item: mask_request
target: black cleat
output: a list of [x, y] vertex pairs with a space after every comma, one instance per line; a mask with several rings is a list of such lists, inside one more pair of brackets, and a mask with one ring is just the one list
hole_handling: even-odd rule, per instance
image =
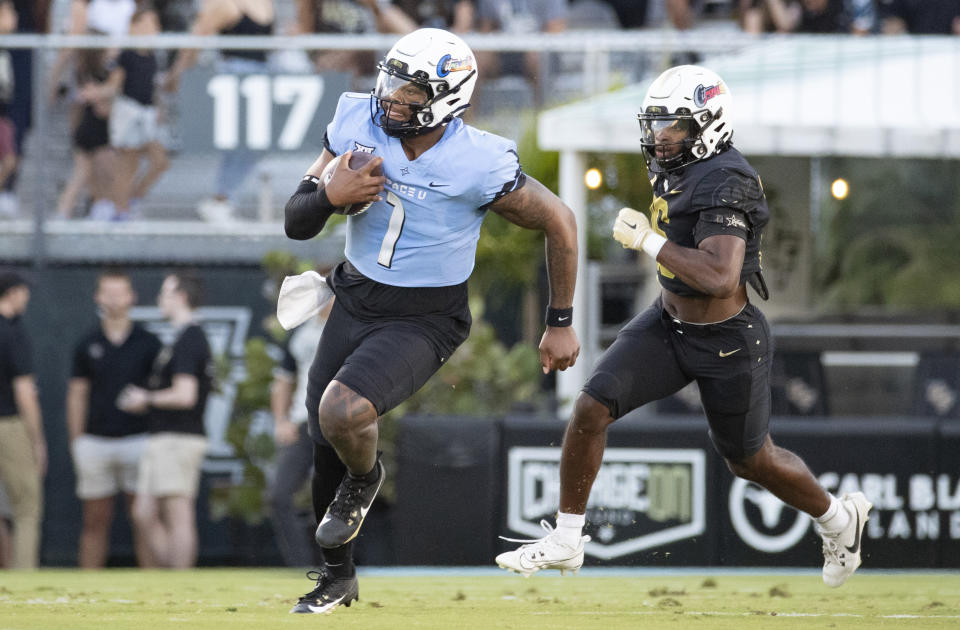
[[378, 459], [377, 466], [380, 475], [374, 483], [364, 484], [346, 474], [338, 488], [335, 497], [318, 526], [315, 535], [316, 542], [323, 548], [334, 548], [342, 546], [355, 538], [385, 478], [385, 469]]
[[358, 600], [358, 582], [356, 574], [349, 577], [334, 577], [327, 568], [323, 567], [318, 571], [307, 571], [307, 577], [312, 580], [316, 580], [316, 587], [310, 592], [299, 598], [298, 603], [291, 609], [290, 613], [315, 614], [329, 613], [339, 606], [350, 607], [351, 603]]

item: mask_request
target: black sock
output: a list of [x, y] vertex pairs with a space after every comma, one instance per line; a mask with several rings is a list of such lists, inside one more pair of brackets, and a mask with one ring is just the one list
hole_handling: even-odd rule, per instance
[[321, 550], [326, 565], [331, 574], [337, 577], [348, 577], [355, 574], [355, 567], [353, 561], [353, 541], [336, 548], [324, 548]]
[[374, 484], [380, 478], [379, 456], [376, 462], [370, 471], [362, 475], [358, 475], [348, 472], [351, 478], [360, 481], [366, 485]]
[[346, 467], [340, 460], [335, 450], [330, 446], [318, 444], [314, 444], [314, 475], [311, 481], [312, 498], [315, 517], [318, 524], [322, 519], [337, 490], [346, 472]]

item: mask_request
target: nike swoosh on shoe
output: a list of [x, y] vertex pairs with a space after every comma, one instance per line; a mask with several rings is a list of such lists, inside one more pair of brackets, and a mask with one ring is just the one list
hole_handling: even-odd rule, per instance
[[327, 612], [331, 610], [342, 602], [345, 596], [342, 596], [336, 600], [329, 603], [323, 606], [316, 606], [308, 604], [308, 608], [315, 613], [323, 613]]
[[526, 556], [521, 555], [518, 563], [522, 569], [537, 569], [538, 565], [534, 562], [528, 563]]
[[856, 531], [855, 538], [854, 542], [852, 546], [845, 546], [848, 552], [855, 554], [859, 552], [861, 539], [861, 531], [860, 526], [859, 511], [857, 511], [856, 518], [857, 518], [855, 530]]
[[[556, 558], [552, 559], [548, 562], [539, 562], [535, 560], [528, 560], [527, 556], [521, 555], [518, 561], [522, 569], [530, 569], [541, 568], [547, 565], [560, 563], [569, 561], [573, 559], [577, 556], [577, 552], [572, 555], [564, 558]], [[531, 564], [527, 564], [528, 561]]]

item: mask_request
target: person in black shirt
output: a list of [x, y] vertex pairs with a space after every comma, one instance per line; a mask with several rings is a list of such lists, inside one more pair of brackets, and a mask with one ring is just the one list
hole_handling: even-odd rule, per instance
[[742, 0], [741, 7], [744, 31], [758, 33], [768, 30], [785, 33], [864, 33], [864, 15], [854, 22], [851, 10], [863, 13], [865, 9], [862, 0], [851, 2], [847, 0]]
[[[99, 276], [94, 297], [101, 318], [100, 323], [80, 340], [74, 351], [72, 377], [68, 385], [66, 405], [67, 428], [77, 479], [76, 491], [83, 504], [83, 524], [79, 544], [78, 565], [82, 568], [100, 568], [106, 564], [115, 496], [119, 491], [125, 493], [129, 508], [136, 493], [138, 465], [147, 440], [146, 416], [126, 413], [117, 408], [117, 398], [127, 384], [146, 386], [153, 362], [161, 346], [159, 339], [129, 318], [129, 310], [138, 300], [129, 276], [120, 270], [108, 270]], [[150, 566], [150, 555], [145, 551], [143, 536], [134, 528], [135, 549], [140, 566]]]
[[878, 0], [878, 12], [880, 16], [882, 32], [886, 34], [921, 34], [960, 35], [960, 0]]
[[[18, 209], [18, 203], [13, 188], [19, 157], [16, 126], [10, 111], [16, 95], [16, 85], [13, 62], [13, 52], [0, 47], [0, 218], [16, 216]], [[17, 31], [18, 15], [12, 0], [0, 0], [0, 36]]]
[[[155, 53], [149, 49], [126, 49], [121, 52], [112, 68], [106, 88], [114, 98], [109, 121], [110, 144], [118, 151], [117, 168], [114, 183], [114, 199], [119, 219], [129, 218], [153, 185], [169, 166], [165, 148], [159, 140], [158, 113], [154, 97], [158, 65]], [[147, 5], [138, 7], [131, 19], [130, 35], [148, 36], [160, 33], [159, 19], [155, 11]], [[140, 162], [145, 157], [148, 163], [138, 179]]]
[[501, 567], [528, 575], [540, 569], [578, 570], [583, 562], [585, 513], [590, 490], [601, 466], [608, 426], [634, 409], [666, 397], [696, 380], [713, 445], [735, 475], [760, 485], [787, 504], [810, 515], [823, 540], [823, 581], [832, 588], [842, 585], [860, 565], [861, 535], [871, 505], [860, 491], [837, 498], [825, 491], [798, 455], [774, 444], [768, 432], [771, 407], [770, 371], [773, 348], [767, 321], [747, 295], [748, 283], [763, 300], [769, 296], [760, 268], [760, 242], [770, 214], [759, 176], [733, 145], [732, 100], [727, 84], [714, 72], [698, 66], [685, 65], [668, 69], [651, 84], [638, 116], [641, 126], [641, 144], [653, 190], [649, 216], [628, 207], [621, 210], [614, 224], [613, 237], [626, 248], [642, 251], [656, 261], [661, 294], [654, 304], [629, 322], [598, 361], [575, 404], [564, 436], [560, 468], [560, 495], [557, 528], [542, 539], [496, 557]]
[[204, 414], [207, 398], [212, 386], [212, 356], [205, 332], [195, 320], [194, 311], [201, 301], [203, 289], [200, 279], [190, 273], [178, 272], [166, 276], [158, 297], [158, 304], [162, 314], [176, 329], [175, 341], [162, 349], [154, 362], [147, 389], [130, 384], [121, 393], [118, 406], [131, 413], [148, 412], [149, 437], [139, 470], [138, 488], [133, 511], [135, 521], [145, 534], [153, 562], [162, 567], [187, 568], [196, 565], [197, 537], [195, 507], [201, 468], [206, 448]]
[[[416, 18], [397, 3], [381, 0], [294, 0], [296, 20], [294, 27], [296, 33], [333, 33], [356, 34], [382, 33], [407, 34], [417, 29]], [[372, 52], [352, 50], [318, 50], [310, 52], [314, 67], [319, 72], [349, 72], [354, 78], [363, 77], [376, 62]], [[465, 28], [472, 28], [472, 9]], [[405, 3], [409, 6], [410, 1], [418, 4], [420, 0], [411, 0]]]
[[[275, 16], [273, 0], [209, 0], [204, 2], [194, 21], [190, 32], [195, 35], [225, 35], [266, 36], [274, 33]], [[238, 194], [265, 153], [261, 150], [254, 150], [242, 141], [237, 147], [222, 151], [216, 177], [214, 197], [200, 201], [197, 211], [204, 220], [213, 222], [232, 221]], [[218, 74], [240, 75], [269, 73], [266, 50], [234, 49], [223, 49], [216, 68]], [[181, 50], [176, 61], [167, 73], [164, 83], [164, 89], [169, 92], [177, 92], [182, 74], [197, 62], [197, 50]]]
[[25, 278], [15, 271], [0, 269], [0, 482], [8, 493], [13, 514], [13, 568], [34, 568], [38, 565], [42, 503], [42, 479], [46, 472], [47, 462], [47, 450], [32, 364], [30, 342], [21, 319], [30, 299], [30, 290]]

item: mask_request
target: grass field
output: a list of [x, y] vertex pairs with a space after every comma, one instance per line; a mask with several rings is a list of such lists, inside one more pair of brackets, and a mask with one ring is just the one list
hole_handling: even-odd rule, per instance
[[0, 630], [50, 629], [91, 630], [178, 628], [225, 630], [307, 627], [367, 630], [421, 628], [452, 630], [515, 628], [524, 630], [649, 629], [773, 629], [960, 628], [960, 573], [859, 573], [841, 589], [827, 589], [816, 574], [709, 572], [695, 574], [615, 573], [585, 570], [577, 577], [537, 575], [530, 578], [486, 572], [361, 572], [360, 601], [327, 615], [289, 615], [289, 607], [312, 586], [298, 570], [201, 569], [183, 572], [112, 570], [97, 572], [50, 570], [0, 573]]

